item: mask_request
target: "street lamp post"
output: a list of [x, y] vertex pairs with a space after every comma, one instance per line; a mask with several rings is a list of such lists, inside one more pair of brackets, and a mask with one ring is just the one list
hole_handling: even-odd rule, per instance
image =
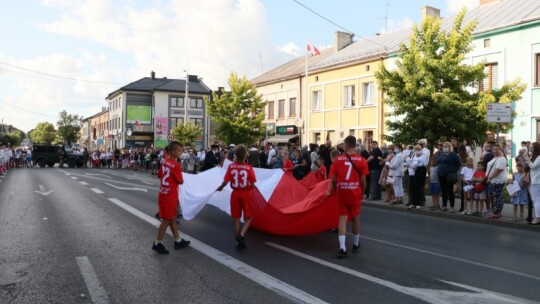
[[185, 74], [186, 72], [185, 90], [184, 107], [185, 105], [184, 118], [184, 125], [188, 124], [187, 123], [188, 115], [188, 106], [189, 88], [189, 75], [187, 70], [184, 70]]

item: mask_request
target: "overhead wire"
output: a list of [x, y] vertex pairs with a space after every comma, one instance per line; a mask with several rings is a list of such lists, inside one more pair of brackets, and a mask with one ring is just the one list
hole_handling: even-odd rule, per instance
[[12, 107], [17, 108], [22, 111], [37, 115], [45, 116], [47, 117], [58, 118], [58, 116], [55, 116], [47, 114], [40, 113], [28, 110], [22, 107], [16, 105], [10, 102], [3, 100], [0, 99], [0, 103], [4, 103], [4, 104]]
[[297, 0], [291, 0], [294, 2], [303, 7], [314, 14], [332, 24], [339, 28], [344, 30], [353, 35], [373, 44], [378, 45], [386, 49], [388, 48], [387, 46], [369, 39], [361, 35], [357, 34], [350, 30], [342, 26], [341, 26], [328, 18], [317, 12], [304, 4]]

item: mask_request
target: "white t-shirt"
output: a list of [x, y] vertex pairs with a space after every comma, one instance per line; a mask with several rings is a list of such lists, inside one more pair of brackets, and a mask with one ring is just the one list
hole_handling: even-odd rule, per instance
[[268, 153], [267, 164], [268, 165], [270, 165], [272, 162], [272, 158], [276, 156], [276, 150], [273, 148], [271, 148]]
[[507, 161], [505, 157], [499, 156], [501, 157], [495, 157], [489, 162], [487, 166], [486, 175], [488, 178], [494, 175], [494, 171], [497, 169], [503, 170], [491, 180], [491, 183], [498, 184], [502, 184], [506, 183], [507, 179]]
[[465, 181], [472, 181], [474, 172], [474, 168], [463, 167], [460, 174], [462, 175]]

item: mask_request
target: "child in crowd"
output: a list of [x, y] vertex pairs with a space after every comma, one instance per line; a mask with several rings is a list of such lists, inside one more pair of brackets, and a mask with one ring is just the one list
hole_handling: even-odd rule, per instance
[[461, 214], [468, 215], [472, 215], [473, 203], [473, 196], [474, 182], [473, 178], [474, 172], [474, 163], [472, 158], [468, 157], [466, 159], [466, 165], [462, 169], [460, 174], [463, 185], [463, 190], [465, 198], [465, 207]]
[[[245, 236], [250, 226], [253, 219], [251, 206], [254, 199], [253, 189], [255, 185], [256, 179], [255, 173], [253, 167], [245, 161], [249, 154], [246, 146], [241, 144], [235, 147], [235, 162], [229, 165], [222, 184], [216, 189], [221, 192], [225, 186], [230, 182], [233, 190], [231, 195], [230, 202], [231, 216], [234, 220], [234, 228], [237, 244], [236, 248], [240, 251], [246, 248]], [[243, 213], [244, 219], [244, 224], [241, 228], [240, 219]]]
[[153, 245], [152, 249], [156, 251], [160, 254], [167, 254], [169, 253], [162, 243], [167, 228], [170, 228], [175, 240], [174, 245], [174, 249], [180, 249], [189, 245], [190, 241], [185, 240], [180, 237], [176, 221], [178, 210], [178, 200], [179, 196], [178, 191], [179, 185], [183, 184], [182, 167], [176, 162], [176, 158], [182, 153], [183, 147], [179, 142], [174, 141], [168, 146], [169, 156], [163, 163], [158, 172], [158, 176], [160, 179], [160, 187], [158, 199], [159, 209], [159, 217], [162, 221], [158, 230], [157, 238]]
[[283, 153], [283, 164], [282, 169], [287, 173], [292, 175], [294, 169], [294, 165], [292, 161], [291, 162], [290, 157], [288, 153]]
[[483, 207], [486, 201], [486, 175], [484, 165], [482, 161], [477, 162], [477, 167], [473, 175], [474, 190], [473, 188], [475, 205], [476, 211], [471, 215], [476, 216], [482, 216]]
[[317, 177], [319, 181], [322, 181], [326, 179], [327, 177], [327, 173], [325, 165], [325, 160], [323, 156], [319, 156], [318, 159], [318, 164], [319, 168], [317, 171]]
[[518, 205], [519, 207], [520, 215], [519, 220], [522, 221], [524, 220], [524, 207], [528, 202], [528, 193], [527, 186], [522, 182], [523, 178], [527, 174], [524, 169], [523, 163], [518, 162], [516, 165], [517, 171], [513, 173], [513, 180], [519, 184], [521, 189], [514, 194], [511, 198], [511, 202], [513, 205], [513, 221], [516, 222], [518, 221], [517, 213]]
[[441, 189], [438, 176], [438, 161], [436, 157], [434, 157], [431, 161], [431, 166], [429, 172], [429, 187], [430, 193], [432, 197], [432, 205], [429, 210], [439, 210], [440, 208], [440, 201]]

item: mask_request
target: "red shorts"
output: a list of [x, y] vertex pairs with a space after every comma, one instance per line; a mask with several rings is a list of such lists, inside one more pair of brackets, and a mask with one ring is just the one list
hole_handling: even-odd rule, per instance
[[251, 208], [254, 198], [252, 190], [243, 191], [239, 190], [233, 190], [230, 201], [231, 215], [232, 219], [240, 219], [243, 213], [245, 219], [252, 217], [252, 208]]
[[175, 220], [177, 215], [178, 208], [178, 204], [172, 204], [168, 202], [164, 203], [160, 202], [158, 203], [159, 207], [159, 217], [162, 219], [169, 221]]
[[341, 216], [345, 216], [343, 215], [350, 216], [352, 219], [360, 214], [361, 207], [361, 204], [347, 204], [339, 202], [339, 215]]

